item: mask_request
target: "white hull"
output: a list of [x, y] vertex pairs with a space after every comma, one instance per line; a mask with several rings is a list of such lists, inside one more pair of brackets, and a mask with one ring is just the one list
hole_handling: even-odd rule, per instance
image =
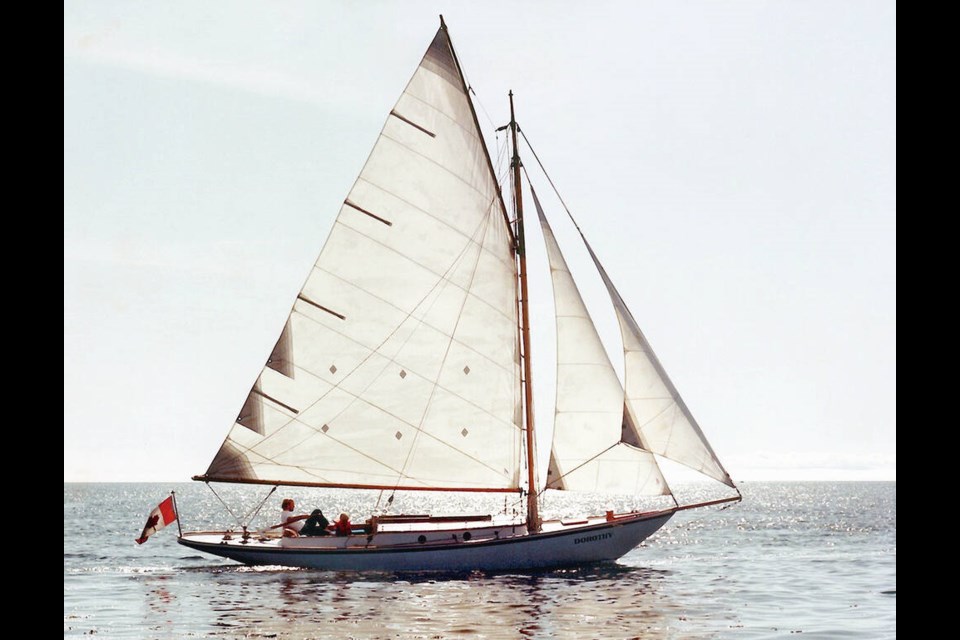
[[616, 560], [638, 545], [667, 522], [675, 511], [671, 509], [650, 513], [627, 514], [613, 519], [593, 518], [573, 523], [558, 521], [545, 522], [541, 533], [527, 534], [524, 527], [509, 526], [488, 526], [442, 530], [442, 540], [436, 530], [427, 531], [379, 532], [372, 535], [356, 535], [340, 538], [292, 538], [266, 539], [253, 536], [244, 541], [239, 535], [227, 540], [222, 532], [188, 533], [177, 539], [179, 543], [194, 549], [251, 565], [276, 565], [338, 571], [488, 571], [540, 569]]

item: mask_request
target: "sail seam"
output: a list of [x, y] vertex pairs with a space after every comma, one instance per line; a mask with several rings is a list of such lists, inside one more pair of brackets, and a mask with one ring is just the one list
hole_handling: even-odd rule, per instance
[[[436, 113], [442, 116], [450, 122], [479, 142], [482, 140], [476, 134], [475, 127], [464, 126], [458, 119], [444, 111], [438, 107], [424, 100], [415, 94], [405, 91], [403, 95], [415, 100]], [[402, 99], [397, 102], [398, 107]]]
[[[353, 226], [348, 221], [338, 218], [335, 222], [335, 225], [340, 225], [362, 237], [368, 239], [384, 248], [427, 271], [433, 276], [446, 279], [447, 276], [439, 273], [431, 267], [418, 261], [412, 257], [389, 245]], [[484, 249], [484, 245], [464, 235], [467, 240], [467, 244], [472, 244], [480, 247], [481, 251], [489, 256], [494, 255], [491, 251]], [[509, 266], [504, 261], [498, 260], [501, 266]], [[315, 266], [320, 262], [319, 258]]]
[[423, 159], [433, 165], [462, 183], [485, 199], [489, 195], [463, 177], [452, 171], [432, 158], [424, 154], [395, 138], [387, 134], [385, 130], [380, 137], [381, 140], [389, 140], [398, 146], [408, 151], [412, 154]]

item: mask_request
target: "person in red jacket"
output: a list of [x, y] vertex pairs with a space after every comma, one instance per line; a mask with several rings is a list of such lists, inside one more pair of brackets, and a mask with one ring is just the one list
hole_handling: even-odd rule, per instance
[[351, 534], [352, 525], [351, 525], [348, 514], [344, 513], [341, 513], [338, 520], [334, 524], [334, 532], [336, 536], [347, 536]]

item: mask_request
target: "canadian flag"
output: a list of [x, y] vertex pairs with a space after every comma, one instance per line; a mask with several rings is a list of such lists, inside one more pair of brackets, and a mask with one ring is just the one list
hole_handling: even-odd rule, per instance
[[140, 537], [135, 541], [139, 544], [146, 542], [148, 538], [159, 530], [177, 520], [177, 516], [172, 495], [160, 503], [151, 513], [147, 520]]

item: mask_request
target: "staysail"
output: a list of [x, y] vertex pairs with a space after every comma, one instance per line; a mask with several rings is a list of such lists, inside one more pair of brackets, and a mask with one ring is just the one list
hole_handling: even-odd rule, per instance
[[519, 486], [521, 438], [516, 269], [512, 235], [486, 151], [446, 30], [441, 27], [387, 121], [292, 309], [282, 333], [221, 448], [202, 480], [354, 487], [418, 489], [511, 490]]
[[664, 495], [670, 492], [652, 453], [643, 448], [641, 435], [633, 428], [625, 409], [624, 392], [545, 215], [535, 190], [530, 187], [544, 236], [554, 292], [557, 344], [557, 375], [556, 406], [550, 463], [548, 467], [546, 489], [649, 495]]

